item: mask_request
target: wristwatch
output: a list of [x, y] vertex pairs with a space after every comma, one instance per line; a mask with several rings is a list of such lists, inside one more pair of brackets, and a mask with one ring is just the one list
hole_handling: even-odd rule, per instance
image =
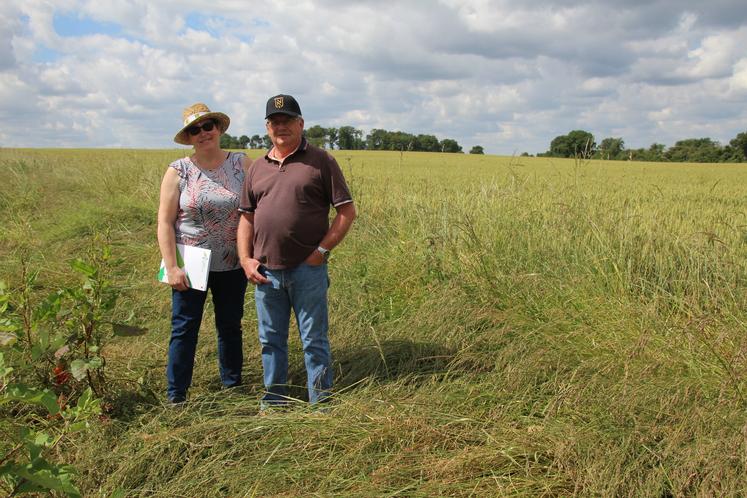
[[325, 248], [320, 245], [320, 246], [317, 247], [317, 251], [322, 254], [324, 263], [327, 263], [330, 255], [330, 250]]

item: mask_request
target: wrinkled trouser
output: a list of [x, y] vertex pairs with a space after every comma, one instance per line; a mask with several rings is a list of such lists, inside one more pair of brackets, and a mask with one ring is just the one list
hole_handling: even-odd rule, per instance
[[[242, 269], [210, 272], [208, 284], [214, 306], [218, 346], [218, 359], [221, 382], [226, 387], [240, 386], [243, 360], [241, 324], [247, 280]], [[207, 292], [193, 289], [182, 291], [172, 290], [172, 331], [169, 346], [167, 372], [167, 396], [170, 401], [183, 401], [191, 384], [198, 334], [202, 318]]]
[[310, 403], [322, 402], [329, 396], [333, 381], [332, 360], [328, 336], [328, 319], [327, 292], [329, 284], [327, 264], [312, 266], [304, 263], [297, 267], [283, 270], [273, 270], [262, 268], [261, 272], [271, 282], [257, 285], [255, 292], [265, 389], [264, 403], [282, 403], [287, 395], [288, 347], [288, 336], [291, 310], [295, 313], [302, 345], [307, 376], [307, 385]]

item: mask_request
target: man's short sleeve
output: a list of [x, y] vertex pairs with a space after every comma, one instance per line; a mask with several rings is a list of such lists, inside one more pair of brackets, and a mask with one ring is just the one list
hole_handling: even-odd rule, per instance
[[330, 197], [331, 204], [336, 207], [353, 201], [352, 196], [346, 182], [340, 167], [334, 158], [327, 152], [327, 165], [328, 181], [324, 188], [329, 188], [328, 193]]
[[256, 206], [256, 201], [251, 193], [252, 167], [246, 175], [242, 186], [238, 211], [248, 213], [254, 213]]

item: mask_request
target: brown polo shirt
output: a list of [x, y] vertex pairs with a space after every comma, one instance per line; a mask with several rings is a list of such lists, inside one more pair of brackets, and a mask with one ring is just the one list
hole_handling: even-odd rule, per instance
[[337, 207], [353, 200], [339, 165], [329, 153], [310, 144], [304, 138], [298, 149], [281, 163], [267, 155], [254, 161], [245, 177], [238, 211], [254, 213], [253, 258], [266, 258], [264, 264], [271, 269], [288, 269], [299, 265], [316, 249], [329, 228], [329, 206]]

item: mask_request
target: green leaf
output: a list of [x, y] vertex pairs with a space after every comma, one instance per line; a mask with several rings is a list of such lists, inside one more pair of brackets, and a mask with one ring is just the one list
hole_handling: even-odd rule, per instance
[[0, 332], [0, 347], [4, 347], [11, 346], [17, 342], [17, 338], [16, 334], [11, 333], [7, 332]]
[[66, 295], [78, 303], [78, 304], [86, 302], [86, 294], [79, 288], [73, 287], [69, 287], [64, 290]]
[[70, 433], [77, 432], [83, 430], [85, 430], [89, 425], [87, 420], [77, 422], [73, 423], [68, 426], [68, 432]]
[[39, 329], [37, 334], [38, 340], [38, 342], [41, 348], [46, 351], [49, 347], [49, 332], [47, 329], [43, 328], [40, 331]]
[[117, 488], [117, 489], [113, 491], [109, 498], [125, 498], [126, 496], [126, 491], [121, 488]]
[[107, 311], [113, 309], [116, 304], [118, 297], [118, 293], [110, 289], [105, 289], [106, 291], [102, 300], [101, 305], [101, 310]]
[[83, 259], [78, 258], [71, 263], [72, 268], [80, 273], [81, 273], [90, 278], [95, 276], [97, 271], [96, 268], [82, 260]]
[[100, 401], [94, 398], [92, 389], [89, 387], [82, 393], [77, 402], [76, 407], [80, 409], [87, 409]]
[[[52, 339], [50, 342], [50, 350], [54, 350], [56, 355], [59, 353], [63, 356], [67, 351], [63, 351], [67, 338], [67, 337], [58, 332]], [[56, 356], [58, 360], [60, 358]]]
[[90, 386], [82, 394], [79, 398], [77, 404], [73, 407], [68, 406], [62, 413], [63, 418], [67, 421], [72, 422], [68, 429], [77, 431], [87, 426], [87, 419], [94, 415], [99, 415], [101, 412], [101, 400], [94, 397]]
[[73, 498], [81, 497], [80, 491], [73, 485], [71, 479], [76, 473], [74, 468], [68, 465], [54, 465], [41, 458], [30, 464], [24, 466], [18, 465], [13, 469], [18, 476], [27, 481], [17, 488], [18, 493], [25, 492], [35, 492], [47, 490], [59, 491]]
[[0, 381], [2, 381], [2, 383], [6, 383], [7, 377], [15, 370], [11, 367], [0, 367]]
[[54, 439], [46, 433], [42, 432], [37, 432], [33, 439], [33, 444], [37, 446], [47, 446], [47, 447], [51, 445]]
[[37, 270], [32, 271], [27, 274], [26, 279], [25, 285], [28, 289], [29, 288], [33, 287], [36, 282], [37, 279], [40, 272], [41, 271], [37, 269]]
[[0, 398], [0, 404], [12, 400], [43, 406], [50, 414], [54, 415], [59, 412], [59, 407], [57, 403], [57, 397], [47, 389], [43, 390], [28, 387], [21, 384], [9, 384]]
[[34, 311], [33, 315], [36, 320], [41, 321], [54, 320], [59, 312], [61, 307], [63, 291], [58, 291], [47, 296], [46, 299], [41, 302]]
[[35, 432], [29, 430], [24, 433], [23, 438], [29, 451], [29, 457], [31, 462], [33, 463], [41, 458], [41, 454], [44, 448], [43, 446], [35, 443]]
[[66, 344], [55, 350], [54, 356], [57, 360], [61, 358], [70, 351], [70, 346]]
[[118, 323], [112, 323], [113, 332], [115, 336], [126, 337], [140, 336], [146, 334], [148, 330], [146, 328]]
[[70, 363], [70, 371], [75, 379], [79, 381], [84, 379], [86, 377], [86, 373], [88, 369], [88, 365], [86, 361], [81, 359], [76, 359]]
[[38, 343], [36, 343], [32, 345], [31, 350], [31, 355], [33, 360], [37, 360], [43, 356], [46, 351], [46, 348], [42, 347], [44, 346]]
[[0, 352], [0, 380], [3, 384], [7, 382], [7, 377], [13, 372], [14, 368], [12, 367], [6, 367], [5, 364], [4, 354]]
[[89, 360], [77, 359], [70, 363], [70, 371], [75, 379], [79, 381], [85, 379], [87, 370], [88, 371], [96, 370], [102, 367], [104, 363], [102, 357], [93, 357]]

